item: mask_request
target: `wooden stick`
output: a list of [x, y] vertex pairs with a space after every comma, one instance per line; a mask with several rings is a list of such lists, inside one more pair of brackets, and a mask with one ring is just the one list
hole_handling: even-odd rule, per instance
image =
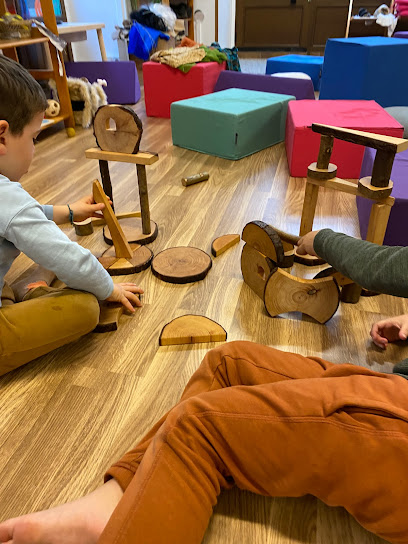
[[349, 5], [347, 21], [345, 34], [345, 38], [348, 38], [349, 36], [349, 32], [352, 14], [353, 2], [353, 0], [349, 0]]
[[321, 135], [320, 146], [317, 163], [317, 169], [327, 169], [329, 165], [334, 143], [334, 137], [332, 136]]
[[113, 194], [111, 181], [110, 177], [108, 161], [104, 160], [99, 160], [99, 166], [102, 182], [104, 192], [108, 198], [112, 201], [112, 208], [114, 211], [113, 198]]
[[146, 169], [144, 165], [136, 164], [138, 180], [139, 195], [141, 211], [142, 221], [142, 228], [143, 234], [149, 234], [151, 231], [150, 213], [149, 204], [147, 184]]
[[371, 184], [376, 187], [388, 187], [390, 179], [395, 156], [395, 152], [382, 150], [377, 149], [372, 171]]
[[312, 231], [319, 189], [319, 186], [309, 182], [309, 180], [307, 180], [305, 191], [305, 195], [302, 212], [300, 230], [299, 235], [303, 236], [309, 232]]
[[121, 227], [118, 222], [110, 205], [108, 199], [103, 191], [102, 187], [98, 180], [93, 181], [93, 197], [95, 202], [105, 204], [105, 208], [103, 210], [103, 215], [111, 234], [117, 257], [120, 258], [126, 258], [131, 259], [133, 256], [133, 252], [124, 235]]
[[385, 235], [389, 217], [391, 209], [391, 206], [383, 203], [373, 203], [371, 210], [368, 227], [367, 233], [366, 240], [379, 245], [382, 245]]

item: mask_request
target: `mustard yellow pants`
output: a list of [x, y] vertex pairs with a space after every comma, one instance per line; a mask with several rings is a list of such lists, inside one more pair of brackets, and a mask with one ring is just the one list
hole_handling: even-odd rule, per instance
[[99, 315], [99, 305], [97, 299], [91, 294], [69, 289], [57, 289], [50, 293], [45, 293], [28, 300], [16, 304], [14, 295], [10, 287], [6, 285], [1, 295], [2, 305], [0, 309], [0, 376], [55, 349], [73, 341], [93, 330], [98, 323]]

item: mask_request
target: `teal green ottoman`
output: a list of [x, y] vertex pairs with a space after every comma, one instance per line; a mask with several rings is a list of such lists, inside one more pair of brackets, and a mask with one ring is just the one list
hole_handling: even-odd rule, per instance
[[232, 88], [226, 90], [172, 103], [171, 108], [171, 120], [173, 144], [188, 149], [228, 159], [237, 160], [285, 140], [285, 128], [288, 104], [295, 97], [288, 95], [277, 94], [241, 89]]

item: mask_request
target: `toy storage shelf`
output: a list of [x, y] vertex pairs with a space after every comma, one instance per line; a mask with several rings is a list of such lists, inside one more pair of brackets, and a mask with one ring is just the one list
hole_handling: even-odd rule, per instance
[[[2, 50], [4, 55], [18, 62], [19, 61], [18, 52], [18, 47], [39, 43], [45, 43], [49, 50], [52, 67], [50, 73], [55, 81], [61, 108], [59, 116], [51, 119], [41, 129], [47, 128], [63, 120], [67, 133], [70, 137], [75, 135], [75, 124], [67, 82], [64, 63], [62, 56], [53, 46], [49, 48], [49, 40], [38, 31], [38, 29], [34, 29], [31, 37], [26, 39], [14, 40], [6, 40], [0, 41], [0, 50]], [[41, 0], [41, 6], [43, 15], [44, 23], [51, 32], [58, 35], [57, 25], [52, 0]], [[5, 14], [7, 10], [5, 0], [0, 0], [0, 16]], [[60, 65], [62, 68], [62, 75], [60, 75]]]

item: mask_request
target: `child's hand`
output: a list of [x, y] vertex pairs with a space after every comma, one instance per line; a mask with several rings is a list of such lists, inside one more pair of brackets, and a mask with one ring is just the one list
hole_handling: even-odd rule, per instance
[[389, 342], [394, 342], [400, 340], [407, 340], [408, 330], [408, 315], [403, 315], [383, 320], [373, 324], [370, 334], [375, 345], [376, 345], [382, 349], [386, 348]]
[[315, 237], [319, 231], [312, 231], [300, 238], [298, 243], [297, 250], [298, 255], [305, 255], [307, 254], [313, 256], [317, 256], [313, 246]]
[[133, 283], [115, 283], [112, 294], [105, 300], [112, 302], [119, 302], [128, 310], [133, 313], [135, 310], [132, 304], [138, 307], [142, 307], [142, 303], [139, 298], [136, 294], [140, 294], [144, 293], [143, 289], [142, 289]]
[[[104, 216], [99, 212], [104, 209], [105, 205], [101, 203], [95, 204], [92, 194], [87, 196], [82, 198], [76, 202], [70, 205], [71, 208], [74, 215], [74, 220], [79, 222], [84, 220], [90, 217], [101, 218]], [[109, 200], [110, 204], [113, 203]]]

